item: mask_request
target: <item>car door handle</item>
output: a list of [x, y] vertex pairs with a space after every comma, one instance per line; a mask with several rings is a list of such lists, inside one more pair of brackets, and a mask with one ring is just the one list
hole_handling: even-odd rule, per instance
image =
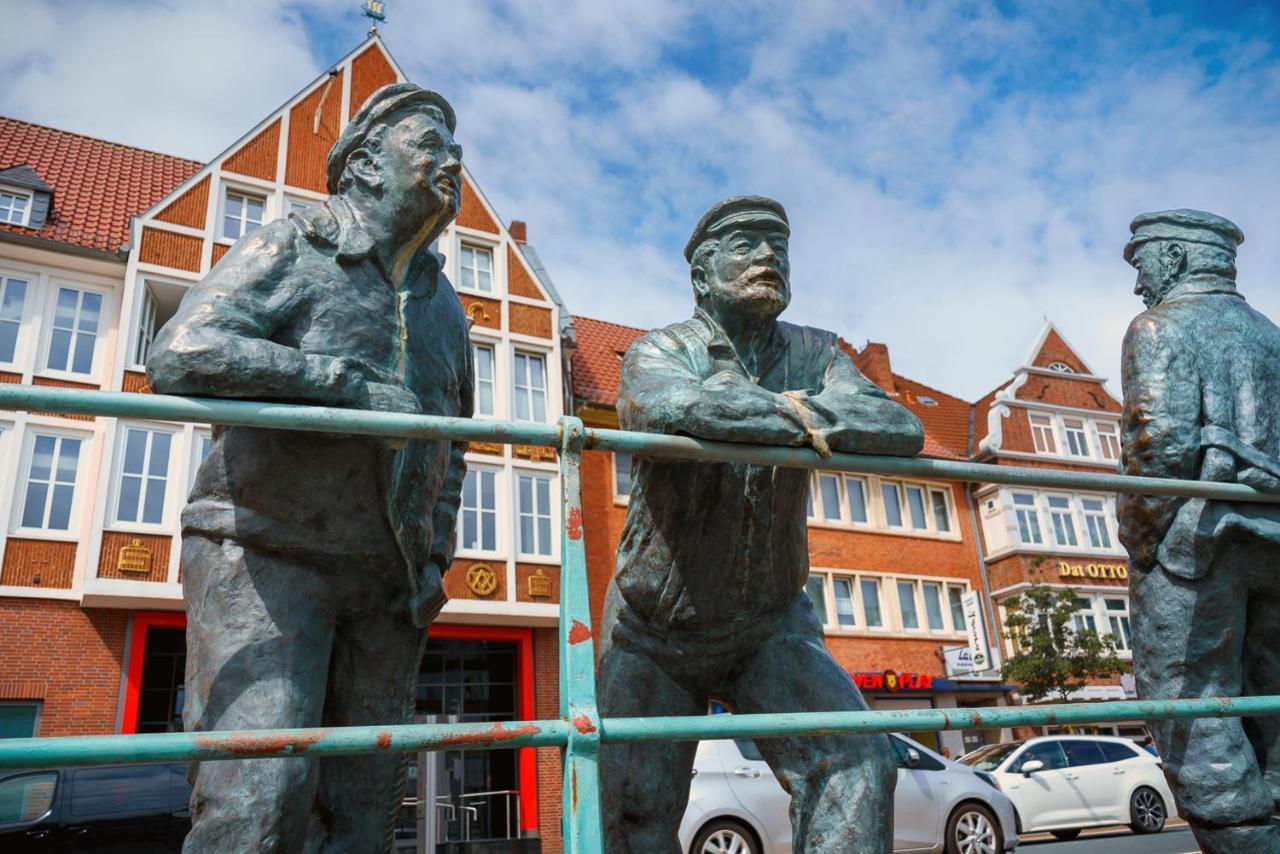
[[34, 830], [32, 831], [28, 831], [25, 835], [30, 838], [37, 839], [43, 839], [49, 835], [49, 830]]
[[1073, 774], [1064, 774], [1065, 778], [1068, 780], [1078, 780], [1080, 775]]
[[78, 835], [82, 835], [87, 834], [90, 828], [87, 826], [80, 826], [76, 827], [72, 827], [68, 828], [68, 832], [74, 833]]
[[755, 779], [760, 777], [762, 773], [758, 770], [750, 767], [743, 767], [735, 769], [733, 773], [737, 776], [751, 779]]
[[1124, 775], [1126, 770], [1119, 768], [1115, 768], [1117, 769], [1113, 769], [1113, 775]]

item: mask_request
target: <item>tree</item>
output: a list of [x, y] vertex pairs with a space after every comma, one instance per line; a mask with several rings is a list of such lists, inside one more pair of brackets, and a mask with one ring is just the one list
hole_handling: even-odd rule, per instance
[[1110, 635], [1099, 635], [1096, 631], [1073, 626], [1076, 609], [1076, 592], [1072, 589], [1036, 583], [1007, 605], [1008, 615], [1005, 623], [1017, 652], [1006, 660], [1002, 672], [1004, 680], [1020, 685], [1019, 689], [1032, 703], [1051, 698], [1066, 703], [1070, 694], [1084, 687], [1090, 679], [1106, 678], [1121, 671], [1124, 667], [1115, 653], [1114, 642]]

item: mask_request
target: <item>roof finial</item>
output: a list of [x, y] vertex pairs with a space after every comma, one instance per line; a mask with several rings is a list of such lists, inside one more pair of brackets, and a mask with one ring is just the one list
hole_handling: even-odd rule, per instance
[[374, 22], [370, 28], [368, 35], [370, 37], [377, 35], [377, 22], [385, 22], [385, 3], [381, 0], [366, 0], [363, 4], [362, 11], [363, 15], [369, 18]]

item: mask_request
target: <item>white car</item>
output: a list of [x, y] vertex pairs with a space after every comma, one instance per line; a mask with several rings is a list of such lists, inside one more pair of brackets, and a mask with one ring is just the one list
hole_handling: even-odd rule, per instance
[[1081, 828], [1126, 823], [1136, 833], [1156, 833], [1163, 829], [1167, 816], [1176, 810], [1159, 758], [1124, 738], [1097, 736], [1045, 736], [1021, 742], [985, 746], [960, 758], [960, 763], [990, 775], [1015, 804], [1021, 832], [1048, 831], [1060, 839], [1074, 839]]
[[[892, 735], [892, 741], [899, 767], [895, 794], [894, 851], [939, 854], [993, 854], [1014, 849], [1018, 842], [1012, 805], [989, 779], [938, 755], [906, 737]], [[686, 854], [789, 854], [793, 851], [789, 817], [790, 797], [782, 788], [751, 740], [709, 740], [699, 743], [688, 805], [679, 830], [680, 845]]]

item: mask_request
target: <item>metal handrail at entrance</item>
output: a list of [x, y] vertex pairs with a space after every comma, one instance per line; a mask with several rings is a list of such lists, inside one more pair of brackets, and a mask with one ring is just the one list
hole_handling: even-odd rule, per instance
[[454, 749], [478, 750], [544, 746], [562, 747], [565, 850], [571, 854], [602, 851], [597, 758], [600, 742], [610, 742], [943, 730], [1214, 717], [1280, 715], [1280, 696], [1193, 699], [1155, 702], [1135, 701], [1017, 707], [601, 719], [596, 711], [593, 639], [588, 603], [580, 475], [582, 450], [610, 450], [657, 458], [757, 464], [975, 482], [1194, 497], [1240, 502], [1280, 503], [1280, 495], [1264, 494], [1244, 485], [991, 465], [959, 461], [844, 454], [824, 458], [807, 449], [714, 442], [685, 437], [588, 428], [576, 417], [563, 417], [555, 424], [452, 418], [261, 402], [192, 398], [16, 385], [0, 386], [0, 409], [133, 418], [399, 438], [429, 438], [543, 446], [558, 449], [561, 480], [560, 718], [492, 724], [441, 724], [20, 739], [0, 740], [0, 768], [196, 760], [202, 761]]

